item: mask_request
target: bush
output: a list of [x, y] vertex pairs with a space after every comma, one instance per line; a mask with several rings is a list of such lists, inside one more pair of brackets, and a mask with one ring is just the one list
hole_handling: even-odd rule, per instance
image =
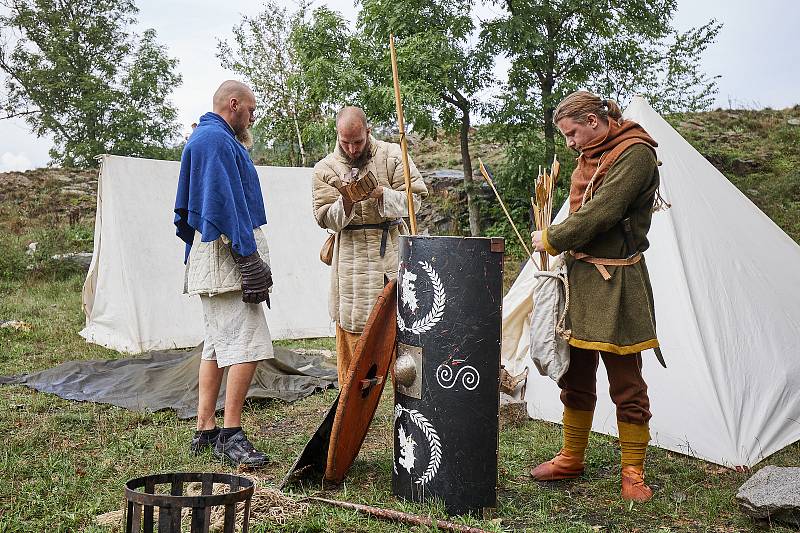
[[14, 235], [2, 235], [0, 238], [0, 249], [2, 249], [2, 253], [0, 253], [0, 280], [5, 281], [15, 281], [23, 278], [27, 271], [26, 269], [29, 263], [29, 258], [25, 253], [26, 248], [21, 238]]
[[[62, 280], [82, 272], [82, 268], [73, 262], [53, 259], [53, 255], [84, 251], [91, 251], [93, 243], [93, 227], [84, 223], [40, 229], [19, 236], [7, 234], [0, 236], [0, 248], [3, 252], [0, 256], [0, 281], [19, 281], [30, 278], [39, 279]], [[29, 245], [33, 242], [37, 243], [34, 251], [29, 253]]]

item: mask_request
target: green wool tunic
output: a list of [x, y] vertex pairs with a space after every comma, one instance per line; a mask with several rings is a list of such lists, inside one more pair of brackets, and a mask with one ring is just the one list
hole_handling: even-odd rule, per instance
[[[634, 243], [638, 251], [643, 252], [650, 246], [646, 236], [650, 227], [654, 198], [659, 185], [658, 167], [654, 152], [649, 146], [639, 143], [627, 148], [611, 167], [602, 183], [591, 198], [578, 210], [567, 217], [564, 221], [545, 230], [543, 238], [547, 250], [552, 256], [564, 251], [582, 252], [597, 258], [625, 258], [634, 252], [627, 249], [621, 221], [630, 216]], [[659, 346], [656, 334], [654, 303], [651, 285], [644, 258], [630, 266], [606, 266], [611, 278], [605, 281], [594, 264], [579, 260], [566, 254], [570, 290], [570, 299], [566, 326], [573, 332], [569, 344], [575, 347], [621, 354], [630, 354]]]

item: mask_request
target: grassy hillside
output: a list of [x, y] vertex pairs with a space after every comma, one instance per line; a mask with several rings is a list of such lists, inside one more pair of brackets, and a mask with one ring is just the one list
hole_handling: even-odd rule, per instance
[[[784, 110], [725, 110], [671, 115], [666, 118], [687, 140], [762, 210], [796, 241], [800, 241], [800, 106]], [[32, 229], [67, 224], [91, 224], [95, 205], [96, 171], [67, 169], [40, 169], [26, 172], [0, 173], [0, 233], [21, 236]], [[442, 134], [436, 139], [410, 138], [411, 154], [416, 165], [426, 174], [439, 170], [462, 171], [459, 141], [457, 135]], [[496, 170], [502, 167], [504, 160], [503, 146], [486, 139], [479, 129], [472, 134], [470, 146], [474, 168], [479, 156]], [[445, 216], [465, 218], [465, 207], [459, 186], [448, 188], [437, 187], [435, 201], [445, 205]], [[566, 179], [572, 165], [572, 154], [561, 147], [559, 154], [564, 170], [562, 179]], [[482, 181], [475, 167], [475, 177], [478, 182]], [[494, 202], [490, 192], [486, 197], [488, 202]]]
[[779, 226], [796, 241], [800, 243], [800, 105], [793, 108], [779, 111], [720, 110], [704, 113], [678, 114], [668, 117], [668, 121], [702, 154]]

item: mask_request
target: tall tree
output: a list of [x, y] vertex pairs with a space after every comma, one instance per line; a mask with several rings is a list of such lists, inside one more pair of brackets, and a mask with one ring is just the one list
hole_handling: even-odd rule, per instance
[[261, 138], [260, 143], [273, 146], [273, 151], [280, 160], [292, 165], [306, 165], [314, 162], [335, 136], [331, 121], [334, 105], [330, 96], [341, 87], [344, 77], [340, 53], [345, 49], [349, 36], [345, 21], [341, 16], [323, 7], [318, 8], [309, 14], [307, 2], [301, 2], [296, 10], [292, 12], [271, 0], [266, 2], [261, 13], [253, 17], [246, 17], [234, 28], [232, 41], [222, 40], [218, 41], [218, 56], [223, 66], [243, 76], [253, 89], [258, 99], [260, 118], [256, 126]]
[[700, 55], [714, 40], [722, 25], [713, 20], [683, 33], [672, 25], [678, 0], [498, 0], [507, 13], [487, 23], [482, 33], [483, 42], [489, 51], [506, 55], [511, 61], [507, 90], [497, 109], [497, 121], [507, 124], [506, 133], [509, 137], [528, 134], [534, 128], [542, 128], [545, 143], [544, 160], [550, 162], [555, 152], [555, 128], [552, 122], [554, 108], [563, 97], [577, 88], [585, 87], [625, 102], [633, 93], [645, 94], [660, 111], [695, 110], [709, 106], [716, 91], [716, 78], [704, 75], [699, 68]]
[[469, 143], [472, 119], [478, 103], [478, 93], [487, 86], [491, 57], [470, 42], [475, 28], [471, 15], [474, 0], [412, 0], [401, 2], [390, 0], [359, 0], [362, 7], [358, 17], [358, 25], [370, 46], [373, 60], [378, 60], [382, 68], [372, 67], [371, 71], [375, 76], [366, 87], [378, 85], [391, 90], [391, 74], [388, 56], [388, 37], [391, 32], [397, 37], [397, 54], [408, 118], [415, 130], [434, 135], [438, 127], [459, 132], [462, 161], [468, 205], [470, 232], [473, 236], [481, 235], [480, 210], [477, 201]]
[[358, 42], [341, 14], [322, 6], [313, 10], [310, 17], [304, 19], [292, 28], [290, 41], [307, 93], [307, 99], [318, 119], [314, 122], [307, 122], [306, 135], [315, 145], [326, 148], [326, 153], [334, 148], [336, 139], [335, 124], [335, 115], [343, 105], [355, 102], [359, 93], [363, 76], [358, 65], [354, 62], [352, 50]]
[[69, 166], [95, 166], [95, 156], [104, 153], [162, 158], [178, 137], [177, 112], [167, 99], [173, 88], [180, 83], [180, 76], [174, 72], [178, 61], [168, 57], [164, 48], [158, 44], [154, 30], [147, 30], [141, 37], [129, 32], [138, 11], [131, 0], [0, 0], [4, 12], [0, 17], [0, 68], [6, 75], [6, 95], [1, 104], [4, 118], [22, 116], [38, 136], [53, 134], [55, 144], [49, 152], [53, 162]]
[[257, 125], [258, 132], [273, 142], [285, 142], [288, 147], [289, 165], [303, 165], [305, 161], [304, 147], [299, 127], [298, 113], [301, 106], [304, 89], [299, 83], [297, 66], [289, 40], [291, 27], [302, 14], [302, 10], [292, 14], [272, 0], [268, 1], [261, 12], [254, 17], [243, 16], [241, 22], [233, 28], [233, 44], [225, 40], [218, 40], [218, 56], [222, 66], [243, 76], [255, 93], [258, 103], [260, 118]]

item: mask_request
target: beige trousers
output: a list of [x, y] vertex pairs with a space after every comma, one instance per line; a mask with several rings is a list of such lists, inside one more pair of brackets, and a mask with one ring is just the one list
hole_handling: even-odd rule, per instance
[[216, 360], [218, 368], [227, 367], [236, 364], [269, 359], [274, 356], [272, 341], [262, 304], [250, 304], [242, 302], [242, 291], [231, 291], [211, 296], [200, 294], [205, 322], [205, 333], [202, 360]]

